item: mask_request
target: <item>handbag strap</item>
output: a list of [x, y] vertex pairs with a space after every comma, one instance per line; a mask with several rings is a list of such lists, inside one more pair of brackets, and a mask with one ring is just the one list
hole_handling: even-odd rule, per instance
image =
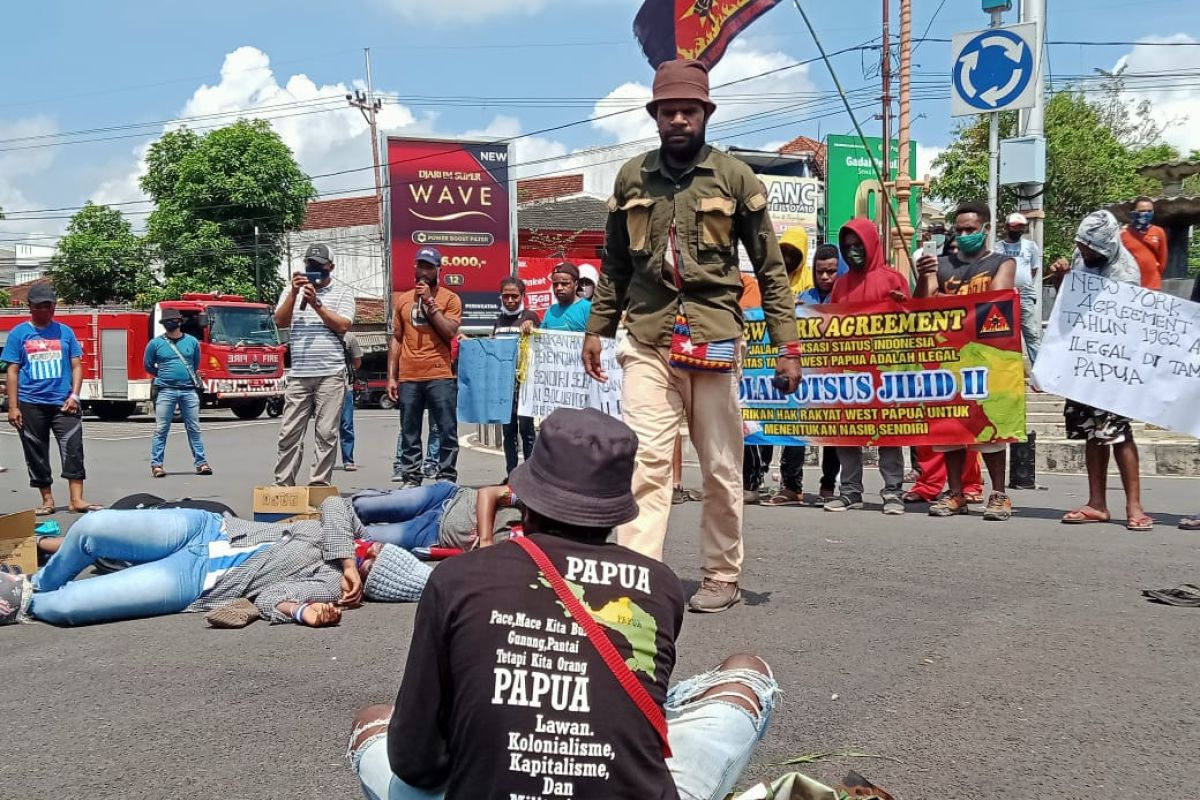
[[196, 389], [203, 389], [197, 375], [190, 364], [172, 340], [164, 334], [162, 337], [172, 349], [184, 366]]
[[535, 563], [575, 622], [583, 629], [623, 689], [652, 726], [662, 742], [662, 752], [665, 759], [671, 757], [666, 719], [661, 709], [630, 669], [600, 626], [567, 586], [565, 581], [544, 551], [526, 536], [512, 538]]

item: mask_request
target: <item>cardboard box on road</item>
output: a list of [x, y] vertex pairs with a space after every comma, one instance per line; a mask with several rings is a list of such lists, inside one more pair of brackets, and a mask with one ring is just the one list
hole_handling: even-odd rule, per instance
[[33, 510], [19, 512], [0, 516], [0, 572], [19, 574], [33, 574], [37, 569], [37, 557], [36, 538], [34, 533], [35, 525], [35, 514]]
[[324, 499], [341, 494], [336, 486], [300, 486], [296, 487], [262, 486], [254, 489], [252, 511], [254, 520], [258, 522], [278, 522], [293, 519], [319, 519], [319, 508]]

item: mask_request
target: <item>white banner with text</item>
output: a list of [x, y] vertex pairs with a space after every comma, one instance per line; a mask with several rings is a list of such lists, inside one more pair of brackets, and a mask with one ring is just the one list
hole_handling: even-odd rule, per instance
[[1076, 270], [1064, 277], [1034, 371], [1034, 378], [1039, 388], [1117, 414], [1200, 437], [1200, 305], [1163, 293]]
[[603, 345], [601, 365], [608, 378], [607, 383], [599, 383], [585, 373], [581, 357], [584, 334], [538, 330], [533, 335], [529, 347], [529, 356], [519, 394], [518, 415], [544, 418], [557, 408], [595, 408], [616, 418], [621, 419], [622, 371], [615, 357], [617, 341], [613, 339], [602, 339]]

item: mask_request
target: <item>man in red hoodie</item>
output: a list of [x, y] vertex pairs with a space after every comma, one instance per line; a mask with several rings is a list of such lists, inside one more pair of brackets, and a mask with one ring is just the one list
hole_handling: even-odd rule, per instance
[[[910, 294], [907, 280], [885, 261], [878, 232], [870, 219], [857, 218], [848, 222], [839, 232], [839, 250], [850, 269], [834, 283], [830, 298], [832, 303], [872, 303], [890, 300], [900, 302], [908, 299]], [[826, 511], [837, 512], [863, 508], [863, 455], [861, 447], [836, 447], [841, 467], [841, 495], [823, 504]], [[879, 447], [879, 469], [884, 481], [882, 494], [884, 514], [899, 515], [905, 512], [903, 500], [904, 455], [901, 447]]]

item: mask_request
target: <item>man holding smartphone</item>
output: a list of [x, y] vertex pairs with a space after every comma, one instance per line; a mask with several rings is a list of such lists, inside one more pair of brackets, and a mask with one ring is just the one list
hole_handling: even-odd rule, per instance
[[279, 436], [279, 452], [275, 472], [275, 485], [294, 486], [303, 458], [303, 441], [310, 419], [314, 420], [315, 455], [310, 484], [329, 485], [336, 460], [346, 383], [343, 337], [349, 330], [355, 317], [355, 300], [349, 288], [332, 283], [331, 273], [335, 266], [330, 247], [317, 242], [307, 249], [304, 259], [305, 271], [294, 273], [276, 308], [275, 321], [279, 328], [290, 328], [289, 345], [291, 356]]

